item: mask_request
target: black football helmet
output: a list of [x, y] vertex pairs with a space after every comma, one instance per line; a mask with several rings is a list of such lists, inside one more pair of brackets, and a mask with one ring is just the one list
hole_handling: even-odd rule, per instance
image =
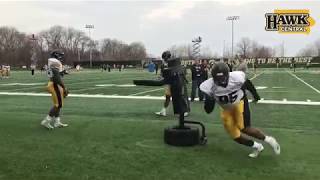
[[166, 61], [171, 58], [171, 52], [170, 51], [166, 51], [162, 53], [162, 58], [165, 62]]
[[221, 62], [217, 62], [219, 63], [215, 63], [213, 68], [211, 72], [211, 74], [213, 78], [215, 84], [219, 86], [226, 87], [227, 87], [229, 79], [229, 68], [226, 63]]
[[64, 52], [60, 50], [53, 50], [50, 54], [50, 56], [51, 58], [55, 58], [59, 60], [60, 61], [62, 61], [64, 58]]

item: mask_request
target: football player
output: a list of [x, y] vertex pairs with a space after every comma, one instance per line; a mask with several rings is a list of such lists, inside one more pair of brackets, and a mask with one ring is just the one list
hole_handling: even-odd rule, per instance
[[[171, 100], [171, 90], [170, 85], [165, 85], [165, 90], [164, 94], [165, 96], [165, 100], [163, 108], [158, 112], [156, 112], [154, 113], [160, 116], [166, 116], [166, 112]], [[162, 59], [168, 59], [172, 56], [171, 55], [170, 51], [164, 51], [162, 55]], [[163, 76], [163, 72], [166, 67], [167, 69], [167, 62], [163, 61], [160, 68], [161, 72], [161, 76]]]
[[220, 62], [215, 64], [211, 73], [213, 78], [208, 79], [200, 85], [200, 88], [206, 95], [204, 108], [207, 113], [211, 113], [215, 107], [215, 103], [218, 103], [221, 107], [221, 117], [225, 129], [232, 138], [238, 143], [252, 148], [255, 150], [248, 156], [253, 158], [258, 157], [259, 153], [263, 151], [264, 149], [263, 145], [253, 140], [248, 138], [248, 136], [256, 138], [269, 144], [277, 155], [280, 154], [280, 146], [274, 137], [266, 135], [260, 130], [251, 126], [250, 112], [248, 100], [244, 90], [250, 91], [254, 98], [253, 102], [257, 102], [260, 98], [255, 88], [249, 79], [246, 79], [244, 72], [240, 71], [229, 72], [229, 67], [224, 63]]
[[52, 97], [53, 105], [45, 119], [41, 121], [41, 125], [47, 128], [48, 129], [53, 129], [59, 127], [66, 127], [69, 125], [67, 124], [61, 123], [60, 115], [60, 111], [63, 106], [63, 102], [64, 98], [66, 98], [68, 94], [68, 90], [65, 86], [61, 77], [62, 76], [63, 68], [61, 61], [63, 60], [64, 54], [62, 51], [58, 50], [54, 50], [50, 55], [51, 56], [48, 60], [48, 73], [49, 81], [47, 87], [48, 92], [50, 93]]
[[[162, 116], [166, 116], [167, 109], [170, 103], [171, 99], [171, 89], [170, 85], [166, 84], [165, 86], [165, 90], [164, 94], [165, 96], [165, 100], [163, 108], [158, 112], [155, 112], [156, 115]], [[171, 57], [171, 52], [169, 51], [165, 51], [164, 53], [163, 51], [162, 58], [163, 60], [172, 58]], [[161, 76], [163, 76], [163, 72], [165, 68], [168, 68], [168, 66], [167, 62], [163, 61], [161, 67]], [[185, 117], [189, 115], [188, 111], [187, 113], [186, 111], [184, 114]]]

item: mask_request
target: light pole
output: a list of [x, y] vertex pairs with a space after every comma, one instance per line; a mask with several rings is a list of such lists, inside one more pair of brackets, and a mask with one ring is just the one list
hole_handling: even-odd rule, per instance
[[86, 23], [85, 28], [89, 30], [90, 45], [90, 68], [92, 68], [92, 46], [91, 33], [91, 29], [94, 29], [94, 25], [88, 24], [87, 25]]
[[31, 37], [32, 38], [29, 38], [32, 42], [31, 55], [32, 53], [31, 60], [31, 66], [35, 66], [37, 65], [36, 50], [36, 43], [37, 39], [33, 33]]
[[200, 58], [200, 51], [201, 45], [200, 43], [202, 42], [202, 38], [200, 36], [192, 40], [193, 44], [194, 42], [193, 47], [193, 51], [192, 55], [194, 59], [195, 57], [195, 60], [199, 60]]
[[233, 24], [235, 20], [237, 20], [241, 17], [237, 16], [228, 16], [226, 20], [231, 20], [232, 24], [232, 57], [233, 59], [234, 44], [233, 46], [234, 42], [233, 44], [234, 38], [234, 27], [233, 29], [234, 25]]

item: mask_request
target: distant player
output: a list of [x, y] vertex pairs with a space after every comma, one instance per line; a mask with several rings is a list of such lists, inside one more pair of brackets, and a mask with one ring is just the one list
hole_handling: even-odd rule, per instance
[[45, 118], [40, 124], [48, 129], [51, 129], [59, 127], [66, 127], [69, 125], [61, 123], [60, 116], [60, 111], [63, 106], [63, 102], [64, 98], [68, 95], [68, 91], [64, 84], [61, 76], [63, 71], [63, 67], [61, 61], [63, 60], [64, 54], [64, 53], [58, 50], [54, 50], [51, 54], [51, 58], [48, 59], [48, 73], [49, 81], [47, 87], [49, 93], [51, 94], [54, 106], [51, 108], [48, 114]]
[[311, 65], [311, 60], [308, 60], [306, 63], [305, 69], [306, 67], [307, 71], [310, 67]]
[[279, 58], [275, 58], [277, 59], [275, 60], [277, 69], [278, 69], [280, 65], [280, 61]]
[[10, 76], [10, 66], [8, 65], [3, 65], [2, 68], [2, 77], [5, 78], [9, 78]]
[[2, 80], [3, 76], [3, 67], [4, 66], [0, 65], [0, 77]]
[[[167, 109], [170, 103], [171, 99], [171, 89], [170, 85], [165, 85], [165, 93], [164, 91], [165, 97], [165, 101], [163, 107], [159, 112], [156, 112], [154, 113], [160, 116], [166, 116]], [[166, 51], [162, 54], [162, 58], [164, 59], [168, 59], [172, 56], [171, 55], [170, 51]], [[161, 66], [161, 76], [163, 76], [163, 73], [164, 69], [168, 67], [168, 65], [164, 60]], [[189, 114], [190, 113], [186, 112], [185, 111], [184, 116], [188, 116]]]
[[34, 76], [35, 71], [36, 67], [33, 63], [30, 67], [31, 69], [31, 75]]
[[296, 62], [293, 58], [292, 61], [292, 65], [294, 73], [296, 70]]
[[207, 113], [211, 113], [213, 111], [216, 101], [221, 107], [221, 117], [225, 129], [232, 138], [238, 143], [252, 148], [255, 150], [248, 156], [253, 158], [258, 157], [259, 153], [263, 151], [264, 149], [263, 145], [246, 137], [248, 136], [253, 137], [264, 141], [269, 144], [277, 155], [280, 154], [280, 146], [275, 138], [266, 135], [258, 129], [251, 126], [251, 121], [249, 105], [245, 90], [249, 90], [254, 95], [254, 101], [257, 102], [260, 98], [250, 80], [245, 78], [245, 73], [240, 71], [229, 72], [228, 66], [224, 63], [219, 62], [214, 66], [211, 73], [213, 78], [208, 79], [200, 85], [200, 89], [207, 95], [204, 108]]
[[201, 64], [200, 64], [199, 60], [195, 60], [193, 65], [191, 66], [192, 80], [191, 100], [191, 102], [193, 102], [195, 98], [196, 94], [197, 90], [198, 91], [199, 101], [202, 101], [203, 99], [203, 95], [199, 88], [200, 84], [204, 81], [205, 73], [205, 67]]
[[237, 71], [241, 71], [245, 73], [249, 72], [248, 71], [248, 66], [245, 60], [241, 58], [240, 60], [239, 58], [239, 63], [235, 69]]
[[[156, 114], [160, 116], [166, 116], [167, 109], [170, 103], [171, 99], [171, 90], [170, 85], [165, 85], [164, 91], [165, 99], [163, 107], [160, 111], [155, 113]], [[164, 69], [168, 67], [167, 63], [164, 61], [163, 61], [160, 68], [161, 76], [163, 76], [163, 73]], [[166, 58], [170, 58], [171, 56], [171, 55], [170, 51], [166, 51], [162, 54], [162, 58], [164, 59]]]

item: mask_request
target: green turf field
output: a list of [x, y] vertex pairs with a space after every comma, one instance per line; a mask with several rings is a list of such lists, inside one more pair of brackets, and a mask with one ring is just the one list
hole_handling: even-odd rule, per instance
[[[45, 116], [51, 105], [50, 97], [46, 96], [45, 86], [47, 82], [47, 76], [39, 72], [33, 77], [26, 71], [13, 71], [9, 79], [0, 79], [0, 179], [29, 179], [33, 180], [56, 179], [73, 179], [77, 180], [94, 179], [147, 179], [220, 179], [235, 179], [239, 180], [250, 179], [278, 179], [297, 179], [315, 180], [319, 179], [320, 160], [319, 129], [320, 105], [309, 105], [320, 102], [320, 70], [316, 69], [309, 71], [299, 70], [294, 74], [285, 70], [270, 69], [258, 71], [256, 75], [249, 73], [265, 103], [251, 104], [252, 118], [252, 125], [259, 127], [268, 134], [275, 136], [281, 145], [282, 151], [280, 156], [275, 156], [269, 146], [265, 145], [265, 151], [256, 159], [247, 158], [250, 149], [234, 143], [225, 132], [219, 118], [218, 108], [210, 115], [205, 114], [199, 101], [192, 103], [192, 113], [187, 119], [200, 121], [206, 124], [208, 140], [208, 145], [183, 148], [168, 146], [163, 143], [163, 128], [177, 123], [171, 109], [166, 117], [158, 117], [152, 114], [160, 109], [163, 102], [155, 97], [163, 96], [163, 87], [142, 87], [132, 86], [132, 79], [142, 79], [157, 78], [157, 76], [141, 70], [127, 70], [123, 72], [108, 72], [93, 71], [73, 72], [65, 77], [65, 84], [70, 90], [70, 96], [66, 99], [62, 117], [63, 122], [69, 123], [70, 127], [49, 131], [40, 126], [40, 122]], [[134, 96], [138, 99], [125, 98]], [[297, 105], [290, 105], [294, 101]], [[151, 99], [142, 99], [147, 97]]]

